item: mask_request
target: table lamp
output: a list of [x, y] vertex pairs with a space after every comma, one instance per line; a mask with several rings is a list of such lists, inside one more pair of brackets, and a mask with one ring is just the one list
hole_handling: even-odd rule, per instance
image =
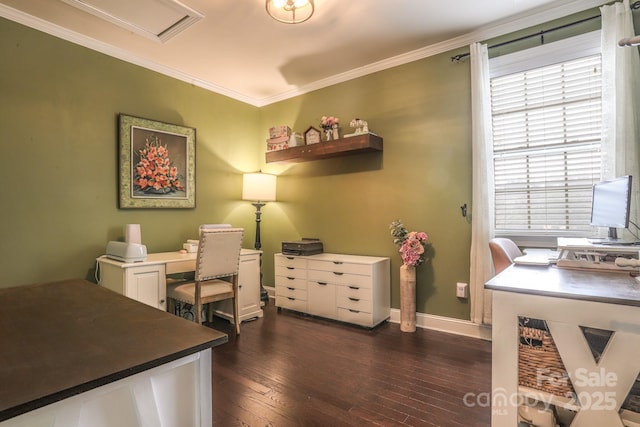
[[[276, 175], [267, 174], [261, 173], [248, 173], [243, 175], [243, 187], [242, 200], [253, 201], [252, 205], [256, 208], [256, 230], [254, 247], [257, 251], [261, 249], [260, 233], [261, 213], [261, 208], [265, 206], [265, 202], [276, 201]], [[262, 272], [260, 272], [260, 288], [261, 300], [268, 303], [268, 293], [264, 288], [262, 282]], [[260, 265], [262, 257], [260, 255]]]

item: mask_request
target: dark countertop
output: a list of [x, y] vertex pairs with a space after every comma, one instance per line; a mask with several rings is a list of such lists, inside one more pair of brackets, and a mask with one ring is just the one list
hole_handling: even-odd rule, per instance
[[0, 351], [0, 421], [4, 420], [183, 357], [227, 342], [228, 338], [226, 334], [194, 323], [138, 302], [84, 280], [69, 280], [60, 282], [46, 283], [0, 289], [0, 338], [2, 343]]
[[554, 266], [538, 266], [512, 265], [486, 283], [484, 288], [492, 290], [590, 301], [633, 306], [640, 306], [640, 283], [627, 272], [606, 272], [594, 270], [565, 269]]

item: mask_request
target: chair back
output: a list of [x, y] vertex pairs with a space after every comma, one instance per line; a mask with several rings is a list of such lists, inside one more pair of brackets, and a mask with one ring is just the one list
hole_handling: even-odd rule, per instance
[[237, 275], [239, 267], [239, 260], [244, 230], [243, 228], [201, 228], [199, 232], [199, 243], [197, 257], [195, 276], [195, 281], [204, 281], [222, 277]]
[[493, 261], [495, 274], [499, 273], [505, 269], [513, 263], [515, 258], [523, 255], [523, 254], [514, 242], [507, 238], [495, 238], [490, 240], [489, 245]]

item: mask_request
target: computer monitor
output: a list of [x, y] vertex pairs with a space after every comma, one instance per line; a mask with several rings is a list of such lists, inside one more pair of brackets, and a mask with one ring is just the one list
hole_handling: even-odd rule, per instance
[[609, 227], [608, 237], [610, 241], [614, 241], [618, 239], [617, 234], [617, 228], [628, 228], [629, 224], [632, 176], [624, 176], [622, 177], [597, 183], [593, 187], [593, 191], [591, 215], [591, 225], [598, 227]]

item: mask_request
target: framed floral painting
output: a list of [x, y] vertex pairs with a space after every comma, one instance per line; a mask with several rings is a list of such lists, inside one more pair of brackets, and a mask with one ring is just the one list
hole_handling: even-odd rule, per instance
[[135, 208], [195, 208], [195, 129], [146, 119], [123, 114], [119, 114], [119, 205], [120, 209]]

